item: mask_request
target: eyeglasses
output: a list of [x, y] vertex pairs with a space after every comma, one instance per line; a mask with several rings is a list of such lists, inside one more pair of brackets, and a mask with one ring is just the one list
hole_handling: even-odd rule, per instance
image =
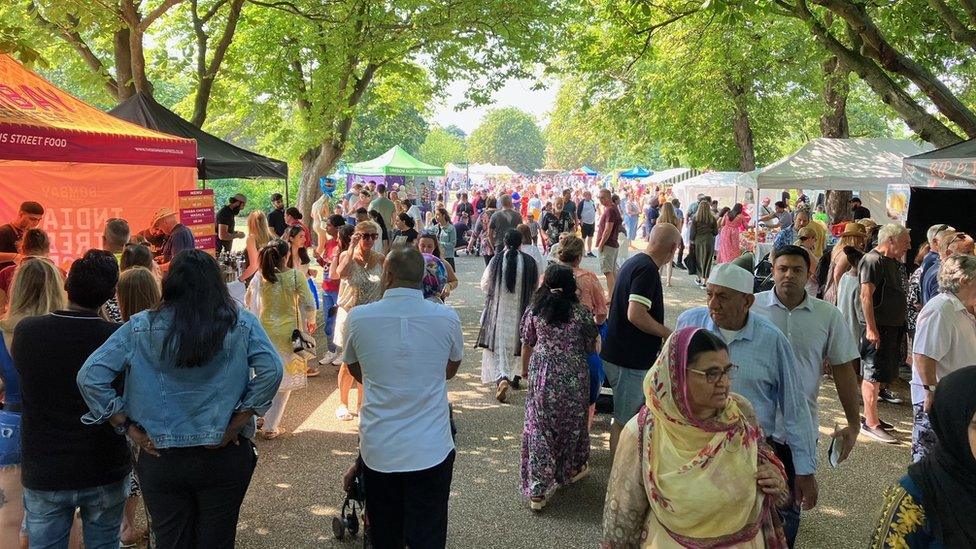
[[723, 369], [715, 368], [711, 368], [705, 371], [689, 368], [688, 371], [705, 377], [706, 381], [711, 384], [717, 384], [723, 377], [727, 377], [731, 381], [738, 369], [738, 365], [730, 364]]
[[361, 233], [362, 235], [361, 239], [362, 238], [366, 240], [375, 240], [380, 236], [376, 233]]

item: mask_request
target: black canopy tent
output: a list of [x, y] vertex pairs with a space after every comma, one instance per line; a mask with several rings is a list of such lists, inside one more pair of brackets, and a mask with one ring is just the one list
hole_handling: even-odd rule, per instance
[[971, 188], [976, 185], [976, 138], [906, 158], [903, 161], [903, 174], [910, 185], [921, 187], [942, 187]]
[[108, 112], [124, 120], [164, 133], [197, 140], [198, 160], [198, 178], [202, 180], [237, 178], [267, 178], [288, 180], [288, 167], [286, 162], [274, 159], [243, 149], [205, 132], [158, 103], [151, 97], [142, 93], [137, 93]]

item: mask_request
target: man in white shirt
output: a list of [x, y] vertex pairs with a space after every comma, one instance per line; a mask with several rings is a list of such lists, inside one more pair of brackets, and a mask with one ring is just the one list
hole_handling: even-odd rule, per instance
[[577, 214], [581, 224], [582, 237], [585, 243], [586, 253], [587, 257], [594, 257], [592, 250], [593, 237], [595, 233], [596, 215], [597, 211], [596, 204], [593, 200], [591, 192], [587, 191], [583, 194], [583, 199], [579, 202]]
[[976, 364], [976, 319], [970, 310], [976, 306], [976, 257], [969, 255], [960, 255], [947, 258], [938, 274], [938, 282], [942, 291], [926, 303], [918, 316], [912, 350], [914, 354], [911, 394], [914, 414], [912, 445], [912, 457], [915, 462], [919, 461], [929, 452], [936, 441], [928, 416], [936, 386], [941, 378], [958, 369]]
[[355, 379], [364, 385], [364, 396], [360, 424], [360, 450], [366, 487], [366, 507], [374, 547], [444, 547], [446, 543], [448, 503], [455, 454], [445, 382], [455, 376], [464, 353], [460, 319], [453, 309], [424, 299], [422, 291], [424, 260], [415, 247], [398, 244], [386, 257], [382, 281], [385, 292], [381, 301], [352, 308], [347, 318], [347, 343], [343, 359]]

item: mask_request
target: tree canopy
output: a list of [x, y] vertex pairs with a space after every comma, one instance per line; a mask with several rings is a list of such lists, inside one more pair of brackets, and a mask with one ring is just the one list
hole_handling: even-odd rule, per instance
[[[441, 128], [437, 127], [430, 130], [419, 149], [419, 158], [427, 163], [439, 166], [443, 166], [449, 163], [462, 163], [467, 162], [467, 152], [465, 139], [449, 128]], [[454, 130], [461, 131], [455, 126]]]
[[545, 153], [545, 143], [538, 125], [532, 116], [518, 109], [510, 107], [488, 111], [478, 128], [473, 131], [468, 139], [468, 157], [471, 162], [506, 165], [516, 171], [530, 173], [535, 169], [542, 167]]

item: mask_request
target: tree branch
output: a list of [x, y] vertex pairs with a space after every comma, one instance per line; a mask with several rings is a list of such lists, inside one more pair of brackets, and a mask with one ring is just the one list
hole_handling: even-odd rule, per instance
[[154, 21], [164, 14], [171, 8], [177, 4], [181, 3], [184, 0], [164, 0], [163, 2], [148, 14], [142, 18], [139, 24], [139, 30], [144, 33]]
[[[73, 48], [93, 72], [105, 79], [104, 84], [107, 92], [115, 99], [119, 99], [119, 86], [117, 81], [107, 70], [102, 62], [76, 30], [63, 27], [45, 18], [36, 3], [30, 2], [28, 10], [35, 18], [41, 26], [53, 34], [59, 36]], [[71, 18], [75, 23], [76, 28], [78, 20]]]
[[928, 0], [929, 5], [933, 8], [945, 25], [948, 27], [950, 38], [959, 43], [968, 46], [976, 52], [976, 34], [970, 29], [966, 27], [944, 0]]

